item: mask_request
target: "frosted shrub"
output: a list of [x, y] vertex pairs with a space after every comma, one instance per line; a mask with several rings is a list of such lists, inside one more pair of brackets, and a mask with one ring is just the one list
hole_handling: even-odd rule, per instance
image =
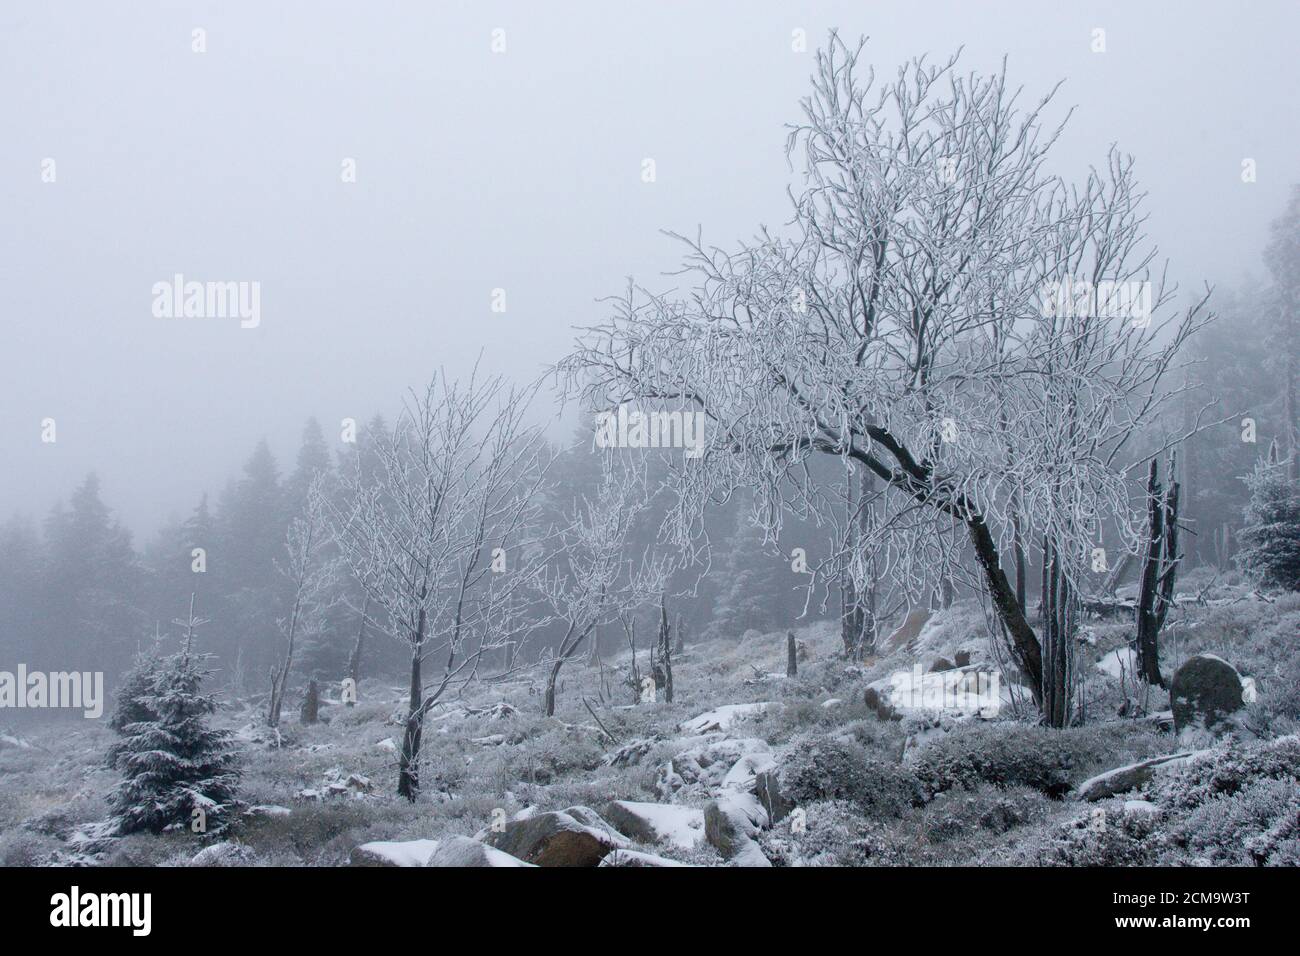
[[814, 801], [800, 807], [804, 812], [799, 830], [794, 827], [794, 817], [787, 816], [771, 830], [761, 834], [760, 844], [764, 853], [775, 866], [878, 866], [899, 865], [906, 862], [901, 848], [889, 839], [889, 833], [881, 824], [863, 817], [859, 804], [844, 800]]
[[857, 743], [831, 737], [805, 736], [795, 740], [781, 763], [781, 791], [798, 805], [816, 801], [839, 800], [851, 802], [870, 818], [879, 819], [899, 817], [922, 801], [922, 793], [915, 778], [907, 768], [871, 755]]
[[983, 784], [1004, 787], [1020, 785], [1029, 787], [1055, 798], [1063, 796], [1070, 788], [1069, 772], [1076, 762], [1065, 737], [1059, 732], [1016, 724], [998, 724], [963, 727], [929, 744], [920, 751], [912, 765], [913, 771], [927, 789], [935, 794], [954, 789], [974, 790]]

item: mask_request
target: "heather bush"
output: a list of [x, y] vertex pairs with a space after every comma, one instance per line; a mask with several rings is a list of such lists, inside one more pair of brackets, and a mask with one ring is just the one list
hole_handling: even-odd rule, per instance
[[[774, 866], [877, 866], [900, 865], [906, 862], [904, 850], [881, 823], [864, 817], [858, 804], [845, 800], [824, 800], [801, 805], [802, 817], [788, 816], [759, 837], [760, 847]], [[795, 828], [795, 819], [800, 820], [799, 829]]]
[[869, 818], [878, 819], [898, 817], [922, 802], [922, 791], [915, 776], [905, 767], [870, 754], [858, 743], [838, 737], [804, 735], [792, 742], [780, 765], [782, 793], [800, 805], [816, 801], [837, 800], [852, 802]]

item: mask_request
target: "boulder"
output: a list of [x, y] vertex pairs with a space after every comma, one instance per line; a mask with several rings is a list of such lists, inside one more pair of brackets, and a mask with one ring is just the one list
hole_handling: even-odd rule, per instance
[[1170, 686], [1170, 697], [1175, 730], [1180, 740], [1190, 744], [1207, 744], [1215, 736], [1233, 729], [1232, 717], [1244, 706], [1243, 681], [1234, 667], [1215, 655], [1195, 655], [1187, 660], [1175, 673]]
[[774, 824], [789, 814], [795, 807], [795, 802], [781, 792], [778, 771], [774, 768], [765, 770], [756, 774], [754, 785], [754, 793], [760, 804], [767, 813], [769, 821]]
[[757, 776], [761, 773], [776, 769], [776, 760], [770, 752], [754, 752], [742, 756], [731, 767], [721, 781], [721, 788], [751, 791], [755, 789]]
[[681, 867], [691, 865], [645, 852], [632, 850], [615, 850], [601, 860], [599, 867]]
[[414, 840], [412, 841], [377, 841], [363, 844], [356, 847], [350, 852], [349, 865], [355, 867], [416, 867], [423, 866], [439, 847], [439, 840]]
[[1137, 789], [1151, 780], [1159, 767], [1184, 763], [1192, 757], [1192, 753], [1185, 752], [1155, 757], [1111, 770], [1095, 776], [1083, 782], [1077, 790], [1077, 798], [1084, 801], [1093, 802]]
[[657, 785], [658, 792], [665, 799], [670, 799], [683, 790], [701, 796], [710, 796], [720, 788], [740, 759], [751, 754], [770, 754], [770, 746], [760, 738], [730, 738], [716, 733], [697, 738], [694, 745], [677, 753], [661, 769]]
[[525, 862], [545, 867], [595, 867], [612, 849], [630, 849], [631, 842], [587, 807], [574, 807], [567, 810], [543, 812], [507, 822], [501, 831], [489, 833], [486, 838], [488, 844]]
[[703, 811], [694, 808], [658, 803], [627, 801], [613, 801], [605, 807], [605, 817], [623, 833], [640, 842], [647, 844], [666, 842], [683, 849], [692, 849], [705, 839]]
[[226, 841], [211, 845], [198, 852], [190, 861], [188, 865], [194, 867], [244, 867], [252, 865], [255, 859], [255, 853], [244, 844], [232, 841]]
[[726, 791], [704, 809], [705, 838], [725, 858], [743, 866], [771, 866], [770, 862], [762, 853], [755, 839], [759, 831], [771, 824], [767, 813], [753, 794], [737, 791]]
[[437, 849], [423, 865], [427, 867], [529, 867], [534, 866], [504, 852], [468, 837], [454, 836], [441, 842]]
[[779, 705], [773, 702], [756, 702], [741, 704], [730, 704], [721, 706], [682, 723], [679, 728], [683, 733], [702, 734], [717, 731], [726, 731], [739, 720], [754, 716]]

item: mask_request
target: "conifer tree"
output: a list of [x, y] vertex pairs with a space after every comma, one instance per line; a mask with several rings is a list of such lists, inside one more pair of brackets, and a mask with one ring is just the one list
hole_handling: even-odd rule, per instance
[[188, 619], [175, 622], [184, 626], [186, 635], [182, 651], [160, 662], [149, 693], [136, 695], [137, 716], [151, 715], [123, 726], [125, 739], [115, 761], [125, 778], [112, 795], [113, 814], [122, 833], [142, 831], [159, 832], [189, 827], [194, 832], [218, 832], [226, 827], [238, 805], [236, 794], [239, 773], [229, 731], [210, 728], [207, 718], [217, 709], [214, 696], [201, 693], [208, 657], [193, 650], [193, 631], [205, 621], [194, 617], [192, 596]]
[[1300, 590], [1300, 491], [1287, 474], [1286, 462], [1280, 461], [1275, 442], [1271, 447], [1268, 461], [1260, 462], [1246, 481], [1252, 495], [1245, 511], [1245, 526], [1238, 537], [1244, 546], [1237, 556], [1240, 567], [1267, 587], [1279, 587], [1291, 590]]

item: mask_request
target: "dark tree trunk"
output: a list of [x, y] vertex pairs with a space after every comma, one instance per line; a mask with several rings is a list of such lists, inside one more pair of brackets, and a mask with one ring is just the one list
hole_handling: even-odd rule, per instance
[[347, 668], [348, 676], [352, 683], [352, 693], [351, 698], [345, 702], [348, 707], [354, 706], [359, 693], [360, 670], [368, 607], [368, 591], [364, 598], [360, 624], [355, 642], [349, 656]]
[[1012, 654], [1016, 664], [1027, 682], [1035, 703], [1041, 707], [1043, 698], [1043, 676], [1042, 653], [1038, 640], [1000, 564], [996, 545], [988, 528], [980, 515], [972, 515], [966, 521], [977, 560], [981, 568], [995, 608], [1010, 637]]
[[398, 794], [414, 802], [419, 789], [419, 766], [418, 761], [422, 735], [423, 709], [423, 692], [421, 670], [421, 659], [426, 621], [425, 611], [420, 610], [416, 636], [413, 646], [411, 664], [408, 713], [399, 760]]
[[671, 635], [665, 600], [661, 594], [660, 645], [660, 656], [664, 674], [664, 690], [666, 702], [671, 703], [673, 699], [673, 677], [671, 661]]
[[544, 716], [549, 717], [554, 716], [556, 703], [556, 687], [558, 676], [563, 665], [581, 646], [583, 642], [591, 633], [595, 625], [591, 623], [577, 637], [566, 645], [563, 641], [557, 657], [549, 672], [544, 699]]
[[1073, 639], [1077, 616], [1077, 604], [1072, 587], [1061, 563], [1059, 552], [1049, 540], [1044, 539], [1044, 563], [1043, 666], [1043, 699], [1042, 710], [1045, 721], [1049, 726], [1060, 728], [1069, 726], [1071, 718], [1073, 659]]
[[786, 677], [793, 677], [797, 676], [797, 644], [796, 639], [792, 631], [787, 631], [787, 656]]
[[1026, 557], [1023, 542], [1022, 527], [1019, 512], [1015, 511], [1012, 516], [1013, 538], [1013, 556], [1015, 576], [1015, 596], [1016, 602], [1023, 614], [1027, 611], [1026, 596], [1026, 582], [1027, 576]]
[[308, 684], [300, 710], [300, 721], [304, 724], [314, 724], [318, 722], [319, 716], [319, 687], [317, 681], [312, 678]]
[[[1164, 687], [1164, 682], [1159, 669], [1158, 636], [1173, 600], [1175, 579], [1178, 565], [1178, 514], [1180, 491], [1178, 482], [1174, 481], [1166, 493], [1158, 479], [1158, 467], [1154, 458], [1150, 465], [1147, 485], [1148, 505], [1148, 534], [1136, 616], [1136, 666], [1139, 676], [1149, 684]], [[1170, 475], [1174, 474], [1175, 462], [1171, 459], [1169, 466]]]

